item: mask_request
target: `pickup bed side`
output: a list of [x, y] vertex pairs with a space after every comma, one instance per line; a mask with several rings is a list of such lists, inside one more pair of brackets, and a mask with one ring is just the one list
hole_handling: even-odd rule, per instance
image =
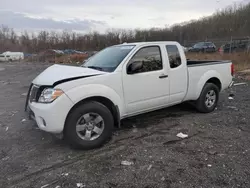
[[198, 99], [203, 87], [204, 87], [205, 83], [209, 82], [213, 83], [218, 86], [219, 89], [222, 90], [226, 89], [230, 84], [232, 80], [231, 69], [231, 64], [233, 64], [229, 61], [189, 61], [187, 62], [188, 66], [188, 72], [189, 82], [188, 91], [186, 96], [184, 100], [186, 101], [191, 100], [196, 100]]

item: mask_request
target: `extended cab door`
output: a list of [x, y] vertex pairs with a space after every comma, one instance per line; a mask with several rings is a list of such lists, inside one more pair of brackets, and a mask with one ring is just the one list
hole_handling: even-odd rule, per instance
[[165, 53], [168, 57], [169, 64], [170, 70], [169, 68], [170, 86], [170, 93], [169, 104], [176, 104], [182, 102], [187, 92], [188, 82], [188, 77], [187, 64], [186, 57], [182, 48], [180, 45], [172, 44], [170, 45], [165, 45], [165, 49], [167, 53]]
[[168, 105], [169, 95], [169, 80], [167, 68], [165, 65], [167, 58], [166, 56], [161, 54], [167, 54], [163, 44], [162, 46], [156, 45], [146, 46], [140, 48], [136, 51], [132, 57], [123, 67], [123, 87], [126, 107], [128, 115], [138, 113], [159, 107]]

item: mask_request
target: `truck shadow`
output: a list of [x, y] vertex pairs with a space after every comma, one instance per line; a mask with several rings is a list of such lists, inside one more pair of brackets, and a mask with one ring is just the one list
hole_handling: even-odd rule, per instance
[[170, 107], [155, 111], [139, 115], [133, 117], [127, 118], [121, 121], [121, 126], [120, 130], [126, 129], [130, 129], [134, 127], [135, 126], [138, 128], [144, 128], [149, 126], [158, 122], [160, 123], [162, 121], [167, 118], [176, 118], [184, 116], [184, 115], [197, 113], [196, 109], [190, 104], [188, 103], [183, 103], [178, 105]]

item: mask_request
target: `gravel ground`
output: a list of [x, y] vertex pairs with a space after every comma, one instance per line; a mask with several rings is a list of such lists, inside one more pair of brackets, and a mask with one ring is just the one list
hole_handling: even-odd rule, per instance
[[[99, 149], [88, 151], [80, 151], [72, 150], [63, 140], [59, 140], [47, 133], [40, 131], [34, 126], [34, 122], [28, 120], [24, 112], [25, 96], [32, 79], [49, 65], [43, 64], [0, 63], [0, 70], [0, 180], [0, 187], [23, 188], [29, 187], [48, 188], [71, 188], [80, 187], [93, 188], [97, 187], [112, 188], [116, 187], [123, 188], [180, 187], [180, 188], [199, 187], [250, 187], [250, 92], [249, 85], [238, 86], [222, 93], [218, 107], [215, 112], [208, 114], [197, 113], [193, 108], [185, 104], [124, 120], [121, 129], [115, 132], [112, 141]], [[185, 139], [180, 139], [175, 135], [182, 132], [190, 136]], [[121, 165], [121, 161], [130, 161], [131, 165]], [[228, 95], [234, 93], [234, 100], [229, 100]]]

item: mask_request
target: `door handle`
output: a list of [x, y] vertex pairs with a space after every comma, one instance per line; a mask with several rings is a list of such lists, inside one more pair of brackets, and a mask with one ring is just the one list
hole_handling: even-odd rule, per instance
[[168, 78], [168, 75], [160, 75], [159, 78], [162, 79], [164, 78]]

